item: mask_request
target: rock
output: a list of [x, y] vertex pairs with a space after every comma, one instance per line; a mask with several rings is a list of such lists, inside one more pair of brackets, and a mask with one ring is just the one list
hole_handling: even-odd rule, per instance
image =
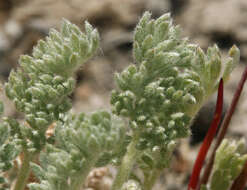
[[[190, 0], [186, 7], [184, 11], [176, 17], [177, 22], [181, 24], [182, 28], [187, 32], [188, 36], [192, 37], [194, 41], [195, 40], [204, 38], [209, 43], [205, 44], [202, 44], [204, 48], [213, 43], [218, 43], [223, 48], [228, 48], [234, 44], [240, 45], [240, 46], [247, 43], [247, 5], [247, 0], [240, 0], [236, 1], [230, 0], [217, 0], [219, 1], [211, 0], [206, 1], [200, 0]], [[247, 58], [244, 53], [243, 58]]]

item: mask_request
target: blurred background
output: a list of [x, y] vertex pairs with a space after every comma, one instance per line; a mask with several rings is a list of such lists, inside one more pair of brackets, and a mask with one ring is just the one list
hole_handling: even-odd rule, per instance
[[[229, 82], [225, 87], [225, 111], [228, 106], [244, 66], [247, 62], [247, 0], [241, 0], [125, 0], [8, 0], [0, 0], [0, 80], [2, 84], [7, 80], [10, 70], [18, 66], [18, 59], [21, 54], [30, 54], [33, 46], [37, 43], [38, 40], [48, 35], [50, 27], [59, 28], [61, 19], [65, 18], [78, 25], [83, 29], [83, 24], [86, 19], [95, 27], [99, 30], [101, 38], [100, 48], [97, 55], [80, 70], [76, 73], [77, 83], [77, 88], [72, 95], [74, 107], [74, 111], [92, 111], [101, 108], [110, 109], [109, 100], [110, 91], [114, 88], [113, 74], [117, 71], [120, 71], [132, 62], [132, 45], [133, 29], [144, 11], [149, 10], [155, 19], [164, 13], [171, 12], [175, 23], [180, 25], [184, 31], [183, 35], [189, 37], [190, 41], [199, 44], [204, 50], [215, 43], [222, 49], [222, 53], [223, 59], [227, 54], [227, 52], [234, 43], [241, 49], [241, 64], [235, 69]], [[170, 169], [166, 170], [162, 176], [160, 182], [156, 184], [156, 189], [178, 190], [185, 189], [199, 145], [209, 126], [214, 111], [215, 101], [214, 97], [200, 112], [192, 128], [193, 133], [191, 138], [182, 141], [175, 153], [175, 158]], [[247, 124], [246, 120], [247, 106], [247, 102], [246, 97], [247, 89], [245, 89], [233, 119], [231, 125], [228, 135], [233, 138], [247, 137]], [[6, 109], [5, 114], [17, 117], [22, 117], [15, 110], [12, 104], [1, 93], [0, 98], [4, 100]], [[99, 187], [91, 187], [95, 190]]]

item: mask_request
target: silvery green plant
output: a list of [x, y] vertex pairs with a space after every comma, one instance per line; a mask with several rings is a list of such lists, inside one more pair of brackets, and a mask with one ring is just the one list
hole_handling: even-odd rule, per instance
[[[2, 118], [1, 118], [0, 119], [0, 132], [1, 136], [0, 137], [0, 178], [0, 184], [2, 184], [1, 189], [7, 189], [10, 187], [10, 183], [9, 182], [4, 176], [4, 172], [5, 172], [11, 169], [13, 165], [13, 160], [17, 157], [20, 152], [19, 153], [19, 148], [16, 142], [12, 136], [11, 138], [11, 134], [14, 133], [7, 126], [3, 124]], [[0, 117], [1, 117], [1, 116], [3, 112], [3, 104], [4, 103], [0, 102]]]
[[66, 115], [63, 121], [58, 122], [55, 131], [55, 141], [58, 144], [52, 145], [48, 145], [45, 152], [40, 155], [41, 167], [36, 164], [32, 165], [33, 170], [40, 180], [40, 184], [30, 184], [29, 186], [31, 190], [79, 190], [82, 186], [88, 174], [93, 167], [107, 164], [113, 160], [118, 158], [119, 148], [124, 143], [125, 129], [122, 122], [118, 119], [111, 116], [108, 112], [103, 111], [99, 111], [89, 115], [81, 114], [77, 115], [71, 114]]
[[[25, 127], [22, 132], [29, 140], [26, 144], [25, 149], [30, 152], [40, 151], [45, 143], [45, 132], [51, 123], [59, 119], [59, 115], [67, 111], [71, 108], [71, 103], [68, 96], [72, 93], [75, 85], [75, 81], [73, 75], [75, 70], [88, 59], [89, 59], [96, 50], [98, 46], [99, 38], [98, 32], [95, 30], [87, 23], [85, 25], [86, 34], [83, 34], [78, 27], [65, 20], [63, 20], [60, 33], [55, 30], [51, 30], [49, 36], [45, 41], [40, 40], [37, 45], [33, 50], [32, 56], [25, 55], [20, 57], [19, 64], [21, 67], [10, 73], [9, 80], [4, 87], [7, 95], [14, 103], [17, 110], [24, 113], [26, 121], [30, 128]], [[23, 140], [28, 141], [25, 137]]]
[[193, 119], [200, 108], [218, 87], [220, 77], [227, 80], [231, 71], [239, 61], [239, 49], [234, 45], [229, 52], [229, 56], [222, 70], [222, 63], [220, 51], [216, 45], [208, 49], [206, 54], [196, 44], [190, 44], [186, 38], [182, 38], [180, 34], [180, 28], [173, 25], [170, 15], [166, 14], [155, 20], [151, 18], [151, 14], [146, 12], [141, 19], [134, 32], [134, 41], [133, 54], [136, 64], [132, 64], [121, 73], [116, 74], [115, 78], [118, 89], [112, 92], [111, 102], [113, 106], [113, 112], [118, 115], [128, 118], [130, 127], [132, 132], [132, 138], [113, 186], [113, 190], [118, 190], [127, 179], [136, 160], [143, 161], [145, 175], [147, 184], [143, 186], [146, 190], [151, 189], [156, 177], [162, 169], [169, 165], [170, 156], [179, 138], [187, 137], [190, 133], [189, 127]]
[[[239, 60], [239, 50], [235, 45], [230, 49], [228, 58], [225, 63], [222, 62], [220, 52], [217, 46], [209, 47], [206, 53], [197, 45], [188, 43], [188, 39], [181, 37], [179, 27], [173, 25], [170, 15], [166, 14], [155, 20], [151, 18], [151, 13], [145, 12], [134, 32], [133, 49], [134, 63], [121, 72], [114, 75], [117, 87], [111, 94], [112, 113], [100, 110], [90, 114], [74, 114], [70, 112], [71, 104], [69, 96], [75, 88], [74, 72], [96, 52], [99, 42], [98, 32], [89, 23], [85, 22], [85, 33], [82, 33], [78, 27], [63, 19], [60, 32], [52, 29], [46, 39], [39, 41], [31, 56], [21, 56], [18, 69], [11, 72], [9, 79], [5, 86], [6, 95], [13, 101], [17, 110], [25, 114], [25, 122], [20, 122], [15, 119], [6, 117], [1, 120], [0, 127], [1, 136], [0, 141], [0, 167], [1, 171], [0, 180], [3, 189], [23, 190], [26, 186], [31, 169], [40, 182], [27, 185], [32, 190], [79, 190], [83, 185], [89, 172], [92, 168], [109, 164], [119, 164], [117, 175], [113, 183], [112, 190], [151, 190], [162, 169], [169, 167], [173, 151], [179, 139], [188, 136], [190, 132], [189, 127], [199, 109], [210, 96], [216, 91], [221, 77], [225, 82]], [[4, 174], [12, 169], [13, 162], [20, 153], [22, 154], [22, 164], [18, 168], [18, 175], [16, 181], [10, 181]], [[143, 171], [144, 179], [132, 178], [134, 164]], [[50, 138], [46, 134], [48, 128], [51, 124], [55, 126], [54, 133]], [[2, 104], [0, 104], [0, 112], [2, 112]], [[123, 122], [120, 117], [127, 118]]]
[[33, 134], [32, 139], [28, 145], [27, 149], [34, 152], [39, 151], [44, 143], [40, 136], [44, 136], [44, 132], [51, 123], [59, 118], [59, 114], [67, 111], [71, 108], [71, 103], [68, 96], [72, 93], [75, 85], [75, 81], [72, 76], [73, 76], [75, 70], [88, 59], [89, 59], [96, 50], [98, 46], [99, 38], [98, 32], [91, 27], [88, 23], [85, 24], [86, 34], [83, 34], [78, 27], [65, 20], [62, 23], [61, 31], [60, 33], [55, 30], [51, 30], [49, 36], [45, 41], [40, 40], [37, 45], [33, 50], [32, 56], [25, 55], [20, 57], [19, 64], [22, 67], [10, 73], [9, 80], [5, 87], [6, 94], [15, 104], [17, 110], [21, 112], [25, 113], [26, 120]]
[[21, 146], [19, 151], [23, 152], [24, 156], [22, 165], [19, 171], [17, 180], [14, 189], [23, 190], [30, 172], [30, 163], [38, 153], [42, 150], [46, 143], [47, 139], [45, 133], [49, 125], [53, 122], [59, 120], [61, 114], [66, 113], [71, 107], [71, 103], [68, 96], [72, 93], [75, 85], [75, 80], [73, 77], [74, 72], [86, 61], [94, 54], [98, 47], [99, 37], [97, 30], [93, 29], [89, 23], [85, 22], [85, 28], [86, 34], [82, 33], [78, 27], [66, 20], [63, 20], [60, 33], [52, 28], [48, 36], [45, 40], [40, 40], [37, 45], [33, 50], [32, 56], [25, 55], [21, 56], [19, 62], [20, 68], [11, 72], [8, 81], [5, 85], [5, 90], [6, 94], [14, 103], [17, 110], [25, 114], [26, 123], [21, 123], [11, 118], [5, 118], [5, 123], [0, 127], [4, 126], [6, 131], [11, 131], [11, 136], [17, 144]]
[[[227, 139], [224, 139], [219, 147], [216, 152], [216, 155], [212, 175], [208, 189], [212, 190], [218, 190], [220, 189], [225, 190], [229, 189], [234, 180], [238, 177], [243, 167], [247, 160], [247, 156], [246, 151], [246, 143], [244, 139], [242, 139], [238, 141], [231, 141]], [[205, 186], [204, 189], [207, 189]]]

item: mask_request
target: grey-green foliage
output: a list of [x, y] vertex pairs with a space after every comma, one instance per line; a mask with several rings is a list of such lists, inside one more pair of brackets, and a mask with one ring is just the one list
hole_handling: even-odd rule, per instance
[[15, 159], [19, 152], [18, 141], [13, 137], [11, 137], [11, 136], [13, 132], [6, 124], [7, 123], [2, 123], [2, 121], [0, 121], [0, 135], [1, 133], [0, 140], [0, 171], [6, 171], [11, 168], [12, 165], [12, 161]]
[[139, 166], [143, 171], [145, 176], [148, 178], [151, 173], [150, 170], [154, 168], [158, 169], [165, 168], [169, 167], [172, 156], [173, 151], [176, 146], [176, 142], [175, 141], [171, 141], [166, 147], [155, 146], [151, 149], [147, 149], [143, 152], [139, 158], [138, 162]]
[[[10, 185], [8, 180], [3, 176], [4, 172], [8, 171], [12, 166], [13, 165], [13, 161], [17, 156], [19, 154], [20, 148], [18, 145], [19, 144], [17, 140], [15, 138], [11, 137], [11, 133], [13, 133], [13, 132], [4, 121], [0, 118], [0, 189], [2, 189], [7, 190]], [[0, 102], [0, 117], [3, 111], [3, 104], [4, 103]]]
[[92, 28], [90, 24], [86, 22], [85, 27], [86, 34], [82, 33], [78, 27], [66, 20], [62, 20], [61, 31], [59, 32], [54, 29], [51, 30], [48, 37], [44, 40], [40, 40], [37, 45], [33, 50], [32, 56], [24, 55], [20, 57], [19, 63], [21, 67], [10, 73], [9, 79], [5, 86], [5, 90], [7, 95], [15, 104], [18, 111], [25, 113], [26, 120], [30, 127], [28, 133], [32, 134], [31, 142], [37, 142], [28, 148], [35, 150], [40, 150], [44, 143], [44, 134], [49, 124], [58, 119], [60, 113], [63, 113], [69, 110], [72, 105], [68, 96], [72, 93], [75, 83], [73, 76], [74, 71], [95, 53], [99, 42], [99, 36], [97, 30]]
[[[66, 115], [64, 121], [57, 124], [55, 132], [55, 140], [56, 144], [54, 146], [48, 145], [45, 153], [40, 154], [40, 161], [42, 168], [37, 165], [33, 165], [34, 172], [42, 183], [38, 184], [30, 184], [30, 190], [75, 190], [75, 182], [81, 181], [82, 185], [89, 171], [97, 164], [100, 165], [99, 161], [104, 161], [103, 165], [108, 164], [111, 160], [116, 158], [124, 142], [125, 130], [122, 121], [112, 116], [107, 112], [103, 111], [99, 111], [89, 115], [82, 114], [76, 115]], [[106, 160], [102, 160], [103, 157]]]
[[139, 149], [155, 148], [166, 154], [168, 147], [173, 145], [175, 139], [188, 136], [190, 132], [188, 127], [191, 121], [203, 103], [217, 88], [221, 72], [224, 79], [227, 79], [231, 71], [239, 61], [239, 51], [235, 45], [229, 52], [229, 57], [226, 62], [226, 66], [222, 72], [222, 64], [221, 55], [217, 46], [209, 47], [206, 54], [196, 45], [188, 43], [187, 39], [181, 37], [179, 27], [173, 25], [170, 15], [166, 14], [155, 20], [151, 18], [151, 14], [146, 12], [141, 19], [135, 30], [133, 53], [136, 63], [131, 65], [122, 72], [117, 74], [115, 78], [118, 89], [112, 92], [111, 103], [113, 106], [113, 112], [119, 115], [129, 118], [131, 127], [135, 132], [139, 132], [141, 136], [138, 146]]
[[209, 189], [212, 190], [225, 190], [229, 189], [230, 185], [231, 185], [235, 178], [237, 178], [247, 160], [247, 154], [243, 153], [246, 152], [246, 144], [244, 139], [237, 141], [230, 141], [226, 139], [224, 139], [221, 144], [217, 150], [213, 168], [213, 172], [211, 180]]

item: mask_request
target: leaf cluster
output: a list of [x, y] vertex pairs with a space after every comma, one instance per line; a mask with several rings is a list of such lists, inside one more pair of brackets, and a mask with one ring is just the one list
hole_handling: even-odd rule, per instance
[[[230, 49], [228, 59], [223, 63], [219, 49], [215, 44], [205, 52], [198, 46], [190, 43], [180, 35], [180, 28], [174, 25], [168, 13], [157, 19], [151, 19], [151, 14], [146, 11], [134, 31], [133, 52], [135, 62], [114, 77], [118, 88], [111, 93], [112, 114], [105, 111], [98, 111], [91, 114], [73, 114], [68, 112], [72, 106], [70, 96], [75, 87], [74, 72], [96, 52], [99, 42], [99, 34], [89, 23], [85, 22], [85, 33], [82, 33], [78, 27], [66, 20], [62, 21], [61, 31], [51, 30], [47, 39], [39, 41], [31, 56], [23, 55], [19, 61], [20, 67], [12, 71], [5, 86], [6, 95], [13, 101], [17, 110], [24, 113], [26, 121], [22, 123], [12, 118], [3, 118], [0, 123], [0, 169], [1, 173], [0, 182], [8, 188], [9, 184], [2, 174], [10, 169], [13, 165], [13, 161], [22, 151], [31, 159], [27, 161], [24, 176], [18, 176], [17, 182], [25, 188], [26, 181], [22, 182], [22, 179], [27, 179], [30, 171], [30, 161], [32, 170], [41, 183], [29, 183], [30, 190], [76, 190], [81, 188], [88, 174], [93, 167], [104, 166], [110, 163], [118, 164], [122, 161], [120, 169], [113, 186], [113, 190], [140, 190], [146, 182], [145, 190], [151, 189], [160, 171], [169, 165], [172, 153], [178, 140], [190, 134], [189, 126], [199, 109], [208, 98], [217, 88], [221, 77], [226, 81], [229, 77], [230, 73], [238, 62], [240, 57], [238, 48], [234, 46]], [[238, 175], [244, 162], [247, 160], [246, 155], [242, 155], [242, 143], [231, 143], [224, 141], [218, 151], [211, 185], [212, 190], [217, 189], [219, 185], [228, 187], [230, 182]], [[144, 175], [144, 182], [129, 180], [132, 171], [132, 167], [136, 162], [142, 170]], [[48, 138], [46, 132], [51, 123], [55, 126], [53, 137]], [[121, 116], [127, 118], [129, 122], [127, 126], [116, 116]], [[3, 106], [0, 102], [0, 117], [3, 111]], [[35, 156], [39, 157], [38, 163], [33, 163]]]
[[59, 119], [59, 115], [68, 111], [71, 107], [69, 96], [73, 91], [75, 84], [74, 78], [72, 77], [75, 70], [87, 60], [96, 50], [98, 46], [99, 38], [97, 30], [93, 29], [91, 25], [86, 22], [85, 25], [86, 34], [82, 33], [78, 27], [66, 20], [63, 20], [60, 33], [54, 29], [51, 30], [48, 37], [44, 40], [40, 40], [37, 45], [33, 50], [32, 56], [24, 55], [20, 57], [19, 63], [21, 67], [10, 73], [9, 79], [5, 86], [5, 90], [7, 95], [15, 104], [17, 110], [21, 112], [25, 113], [25, 119], [29, 126], [26, 138], [33, 134], [32, 147], [28, 147], [38, 151], [45, 145], [45, 132], [51, 123]]
[[216, 152], [215, 160], [213, 168], [212, 178], [210, 182], [210, 188], [211, 190], [215, 190], [220, 189], [225, 190], [229, 189], [229, 188], [232, 183], [239, 175], [242, 170], [243, 167], [247, 160], [247, 154], [243, 154], [246, 152], [246, 148], [245, 141], [244, 139], [237, 141], [232, 141], [225, 139], [224, 139], [219, 147]]
[[88, 115], [83, 114], [76, 115], [72, 114], [66, 115], [63, 121], [57, 123], [55, 131], [55, 145], [48, 145], [45, 152], [42, 152], [40, 156], [41, 167], [36, 164], [32, 165], [33, 170], [41, 182], [40, 184], [29, 184], [31, 190], [65, 190], [74, 189], [78, 181], [82, 181], [82, 183], [89, 172], [95, 165], [99, 166], [108, 164], [114, 159], [118, 159], [120, 148], [124, 143], [125, 132], [122, 121], [111, 116], [108, 112], [103, 111], [99, 111]]
[[231, 71], [239, 61], [239, 51], [237, 47], [233, 46], [229, 52], [229, 56], [223, 68], [220, 51], [216, 45], [209, 48], [205, 54], [197, 45], [189, 43], [187, 39], [181, 37], [179, 27], [173, 25], [170, 15], [166, 14], [155, 20], [151, 18], [151, 14], [146, 12], [141, 19], [136, 28], [134, 34], [134, 42], [133, 53], [136, 63], [131, 65], [121, 72], [116, 74], [115, 77], [118, 89], [112, 92], [111, 103], [113, 106], [113, 112], [118, 115], [129, 118], [130, 126], [134, 132], [140, 133], [140, 139], [137, 148], [141, 150], [148, 150], [152, 155], [158, 149], [162, 158], [169, 156], [169, 149], [171, 150], [177, 139], [186, 137], [190, 134], [189, 125], [202, 105], [217, 88], [221, 76], [225, 79], [227, 79]]

